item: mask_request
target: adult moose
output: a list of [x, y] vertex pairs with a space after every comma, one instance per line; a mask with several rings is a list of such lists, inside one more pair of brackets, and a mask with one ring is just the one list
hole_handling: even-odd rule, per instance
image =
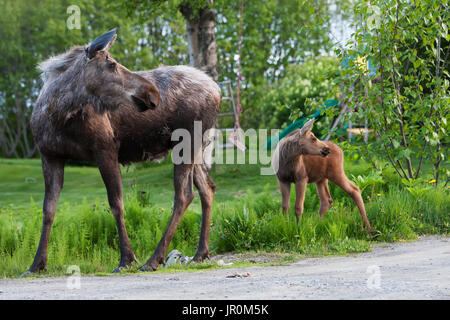
[[343, 166], [343, 152], [337, 145], [329, 141], [321, 141], [315, 137], [311, 131], [314, 121], [313, 119], [307, 122], [301, 129], [296, 130], [280, 141], [276, 148], [272, 162], [272, 165], [276, 174], [282, 195], [282, 209], [285, 214], [289, 210], [290, 192], [291, 184], [294, 183], [296, 192], [295, 211], [297, 222], [303, 213], [306, 189], [307, 183], [315, 183], [320, 200], [319, 216], [324, 216], [332, 204], [332, 200], [328, 186], [328, 179], [344, 190], [353, 200], [356, 204], [359, 210], [366, 227], [370, 234], [373, 232], [366, 214], [365, 208], [359, 188], [355, 185], [346, 177]]
[[[216, 121], [221, 98], [220, 90], [215, 82], [199, 70], [185, 66], [163, 67], [150, 71], [132, 72], [114, 60], [108, 51], [117, 36], [114, 29], [94, 40], [89, 46], [78, 46], [61, 55], [50, 58], [38, 66], [42, 72], [43, 86], [34, 108], [31, 120], [32, 131], [41, 155], [45, 186], [45, 196], [43, 206], [43, 220], [41, 237], [34, 261], [25, 275], [47, 269], [47, 245], [57, 203], [63, 183], [65, 161], [69, 159], [94, 161], [98, 166], [106, 188], [110, 207], [118, 228], [121, 258], [115, 272], [130, 266], [136, 259], [128, 238], [124, 222], [124, 212], [121, 173], [119, 164], [159, 159], [165, 156], [175, 143], [171, 138], [173, 130], [185, 129], [193, 136], [194, 121], [201, 121], [203, 132], [213, 127]], [[209, 232], [211, 208], [215, 190], [215, 185], [203, 164], [186, 161], [174, 166], [174, 186], [175, 192], [173, 213], [168, 226], [154, 253], [140, 270], [156, 270], [159, 264], [164, 262], [167, 249], [177, 227], [186, 209], [194, 198], [193, 183], [198, 188], [202, 206], [202, 222], [199, 245], [193, 260], [200, 261], [209, 256]], [[201, 143], [194, 151], [194, 141], [192, 141], [191, 160], [204, 147]]]

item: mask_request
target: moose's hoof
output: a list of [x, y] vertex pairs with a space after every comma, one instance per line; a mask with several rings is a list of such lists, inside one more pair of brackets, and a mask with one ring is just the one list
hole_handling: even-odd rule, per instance
[[140, 271], [147, 272], [156, 271], [158, 267], [153, 267], [151, 264], [147, 263], [138, 268]]
[[381, 235], [383, 234], [381, 232], [377, 230], [371, 229], [370, 231], [369, 229], [369, 234], [371, 239], [374, 239], [380, 236]]
[[25, 272], [20, 275], [20, 277], [30, 277], [34, 276], [39, 275], [41, 271], [47, 272], [46, 263], [33, 263], [31, 267]]
[[160, 263], [160, 260], [162, 264], [163, 262], [164, 264], [164, 259], [161, 259], [160, 258], [158, 262], [158, 258], [154, 258], [154, 256], [152, 256], [146, 263], [139, 268], [140, 271], [148, 272], [157, 270]]
[[119, 273], [124, 270], [131, 269], [132, 267], [134, 262], [139, 263], [139, 261], [133, 256], [125, 262], [120, 262], [118, 267], [113, 270], [112, 273]]
[[21, 274], [20, 277], [24, 278], [29, 277], [31, 277], [37, 274], [32, 272], [28, 270], [27, 271]]
[[[24, 278], [28, 277], [32, 277], [38, 275], [39, 275], [41, 270], [34, 270], [30, 269], [20, 275], [20, 277]], [[47, 270], [45, 269], [41, 269], [45, 271]]]
[[196, 262], [201, 262], [205, 260], [210, 258], [209, 253], [210, 252], [197, 252], [193, 258], [193, 261]]
[[131, 264], [130, 266], [119, 266], [115, 268], [112, 272], [113, 273], [120, 273], [124, 270], [129, 269], [131, 268]]

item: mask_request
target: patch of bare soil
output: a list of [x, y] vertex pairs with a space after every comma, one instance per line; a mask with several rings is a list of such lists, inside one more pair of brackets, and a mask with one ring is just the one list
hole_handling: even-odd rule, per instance
[[225, 264], [230, 263], [237, 263], [264, 264], [280, 264], [297, 260], [302, 256], [289, 253], [285, 253], [277, 252], [273, 253], [269, 252], [244, 252], [242, 253], [225, 253], [211, 256], [210, 261], [213, 262], [217, 262], [223, 260]]

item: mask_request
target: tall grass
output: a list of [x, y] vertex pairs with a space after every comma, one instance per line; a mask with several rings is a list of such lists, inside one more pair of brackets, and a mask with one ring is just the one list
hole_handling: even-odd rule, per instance
[[[309, 186], [305, 207], [305, 212], [300, 222], [296, 222], [294, 214], [285, 215], [281, 213], [281, 196], [275, 196], [268, 188], [257, 195], [248, 190], [247, 195], [236, 200], [214, 203], [210, 244], [212, 254], [231, 251], [261, 250], [294, 252], [310, 255], [369, 251], [371, 240], [363, 228], [362, 220], [356, 207], [348, 196], [336, 190], [332, 192], [335, 201], [329, 213], [322, 220], [318, 216], [319, 201], [313, 186]], [[68, 265], [78, 265], [83, 273], [109, 272], [116, 267], [119, 259], [118, 237], [115, 222], [107, 203], [98, 200], [93, 203], [85, 201], [75, 205], [66, 202], [59, 205], [50, 238], [48, 253], [49, 274], [63, 274]], [[431, 190], [418, 199], [414, 197], [399, 186], [391, 186], [387, 189], [380, 189], [381, 194], [366, 204], [367, 213], [373, 227], [381, 232], [381, 236], [374, 241], [395, 241], [401, 239], [412, 239], [423, 233], [450, 233], [450, 196], [448, 190], [441, 189]], [[14, 277], [24, 271], [32, 262], [39, 240], [41, 229], [42, 209], [32, 201], [25, 209], [10, 206], [0, 209], [0, 277]], [[125, 204], [125, 221], [132, 246], [139, 260], [144, 263], [156, 247], [170, 219], [172, 208], [161, 208], [150, 202], [150, 198], [135, 188], [127, 194]], [[168, 250], [177, 249], [188, 255], [194, 255], [197, 246], [201, 222], [201, 213], [188, 209], [178, 228]]]
[[[215, 226], [212, 240], [217, 251], [274, 250], [280, 250], [294, 251], [306, 254], [342, 253], [367, 251], [371, 240], [363, 228], [362, 220], [356, 206], [344, 197], [336, 199], [331, 211], [321, 220], [316, 211], [319, 205], [317, 199], [313, 196], [307, 200], [309, 207], [315, 209], [306, 211], [298, 224], [293, 213], [288, 216], [283, 215], [280, 209], [281, 205], [280, 200], [268, 197], [263, 194], [250, 196], [238, 202], [216, 206]], [[432, 190], [423, 199], [417, 200], [408, 193], [396, 187], [372, 201], [366, 203], [367, 213], [373, 227], [382, 233], [375, 241], [393, 241], [401, 239], [412, 239], [423, 233], [441, 233], [448, 234], [450, 230], [450, 198], [447, 191], [439, 190]]]

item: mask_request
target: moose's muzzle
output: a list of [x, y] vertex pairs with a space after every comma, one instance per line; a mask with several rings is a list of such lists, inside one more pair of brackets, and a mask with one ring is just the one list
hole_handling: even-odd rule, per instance
[[324, 147], [321, 152], [322, 157], [326, 157], [329, 153], [330, 154], [331, 151], [330, 150], [328, 147]]

